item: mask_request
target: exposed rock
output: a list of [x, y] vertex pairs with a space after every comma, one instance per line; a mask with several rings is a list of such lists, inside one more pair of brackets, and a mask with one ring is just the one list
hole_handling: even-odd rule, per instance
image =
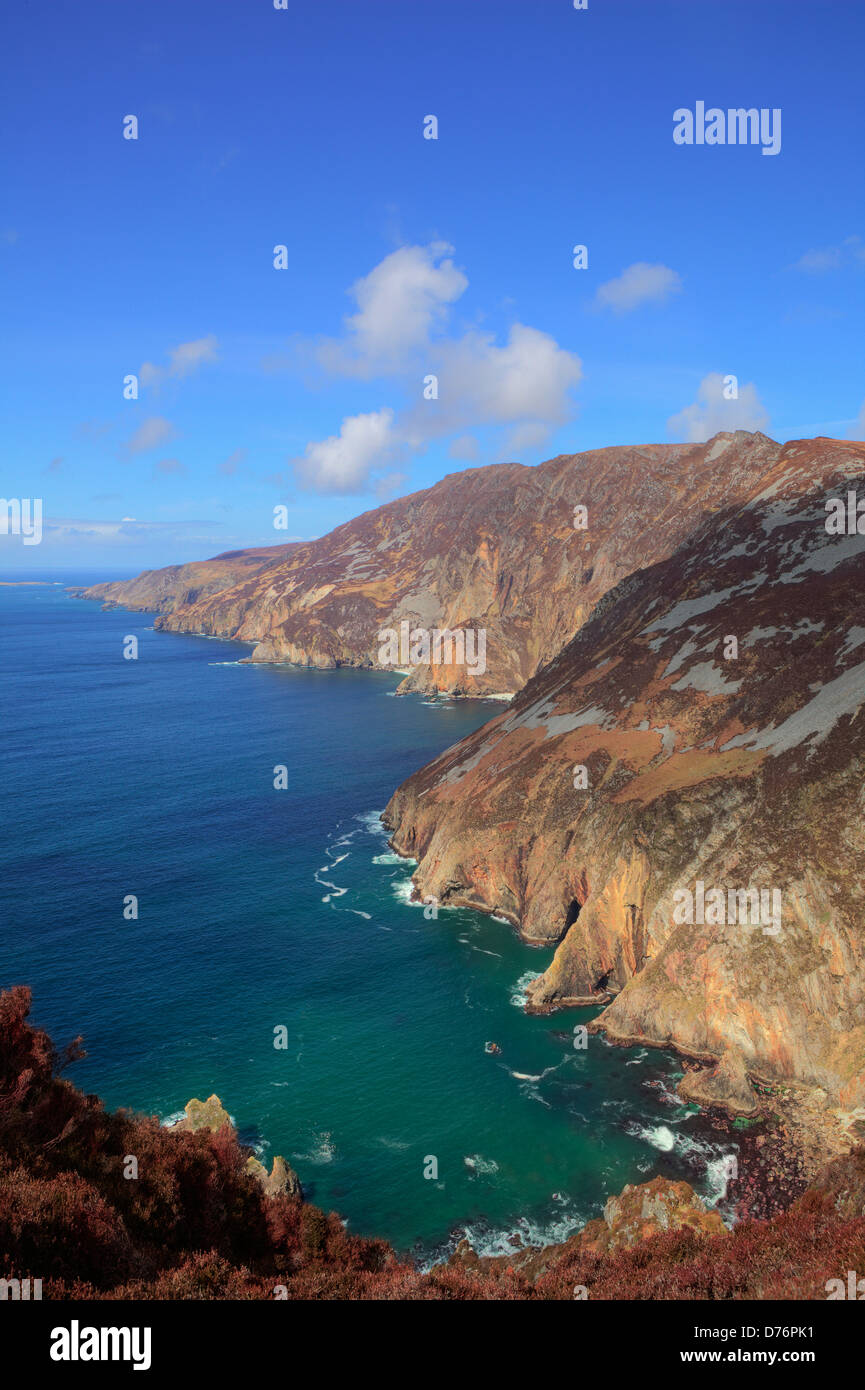
[[[272, 1196], [282, 1193], [302, 1197], [302, 1187], [299, 1177], [280, 1154], [274, 1157], [271, 1173], [251, 1152], [246, 1162], [246, 1171], [259, 1181], [267, 1195]], [[176, 1129], [194, 1132], [205, 1129], [217, 1132], [226, 1125], [233, 1129], [230, 1117], [222, 1105], [219, 1097], [213, 1094], [204, 1102], [197, 1099], [190, 1100], [185, 1107], [185, 1118], [177, 1123]]]
[[711, 1068], [687, 1072], [679, 1083], [678, 1092], [682, 1099], [705, 1107], [720, 1106], [735, 1115], [749, 1116], [755, 1114], [759, 1108], [758, 1098], [749, 1080], [741, 1054], [736, 1049], [727, 1048], [718, 1064]]
[[[502, 914], [532, 943], [559, 943], [552, 964], [527, 990], [533, 1007], [549, 1010], [607, 987], [616, 994], [593, 1025], [615, 1040], [670, 1045], [710, 1063], [734, 1048], [751, 1077], [822, 1087], [825, 1102], [851, 1110], [865, 1103], [865, 685], [865, 536], [826, 533], [827, 499], [847, 496], [865, 476], [865, 448], [859, 443], [823, 439], [786, 444], [745, 500], [702, 523], [671, 558], [633, 575], [604, 597], [574, 640], [519, 693], [511, 707], [406, 780], [383, 814], [396, 850], [419, 861], [413, 878], [418, 895]], [[681, 916], [683, 891], [695, 905], [702, 890], [719, 892], [722, 910]], [[724, 921], [754, 909], [753, 888], [768, 895], [754, 919]], [[772, 923], [776, 890], [780, 897], [780, 930]], [[586, 769], [585, 789], [573, 770]], [[727, 656], [731, 634], [739, 651]]]
[[204, 1128], [216, 1132], [225, 1126], [232, 1127], [230, 1117], [223, 1107], [219, 1097], [213, 1094], [204, 1102], [192, 1098], [185, 1107], [185, 1118], [177, 1124], [176, 1129], [194, 1132]]
[[274, 1157], [271, 1173], [269, 1175], [266, 1168], [256, 1157], [252, 1156], [247, 1160], [247, 1171], [259, 1181], [269, 1197], [282, 1193], [302, 1198], [302, 1186], [298, 1176], [282, 1156], [278, 1155]]
[[512, 1255], [480, 1257], [465, 1238], [459, 1244], [448, 1262], [473, 1271], [509, 1267], [519, 1271], [532, 1282], [563, 1257], [580, 1251], [601, 1256], [639, 1243], [664, 1232], [686, 1228], [701, 1236], [726, 1235], [727, 1230], [719, 1214], [708, 1208], [687, 1182], [677, 1182], [658, 1177], [644, 1184], [626, 1186], [619, 1195], [609, 1198], [605, 1206], [603, 1218], [590, 1221], [579, 1232], [564, 1243], [542, 1247], [529, 1247]]
[[676, 1182], [658, 1176], [647, 1183], [635, 1186], [627, 1185], [619, 1196], [608, 1199], [604, 1211], [604, 1230], [589, 1231], [587, 1226], [581, 1234], [582, 1244], [590, 1247], [599, 1253], [635, 1244], [659, 1233], [686, 1227], [701, 1235], [723, 1235], [726, 1229], [719, 1214], [709, 1209], [686, 1181]]
[[[771, 469], [781, 447], [763, 435], [740, 431], [703, 443], [617, 447], [558, 457], [536, 467], [508, 463], [451, 474], [432, 487], [368, 512], [318, 540], [224, 554], [207, 561], [146, 572], [129, 582], [101, 584], [74, 592], [113, 605], [159, 612], [156, 628], [233, 638], [256, 644], [250, 659], [322, 668], [379, 666], [380, 630], [408, 622], [411, 629], [483, 629], [486, 634], [486, 671], [462, 663], [415, 666], [399, 688], [467, 694], [515, 692], [576, 633], [600, 598], [628, 574], [670, 555], [702, 517], [738, 504]], [[576, 529], [574, 507], [587, 507], [588, 529]]]

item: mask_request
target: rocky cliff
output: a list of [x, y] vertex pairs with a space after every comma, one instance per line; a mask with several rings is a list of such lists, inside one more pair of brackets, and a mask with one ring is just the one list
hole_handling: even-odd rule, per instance
[[610, 448], [556, 458], [537, 467], [503, 464], [451, 474], [431, 488], [372, 510], [315, 541], [224, 554], [211, 560], [147, 572], [129, 582], [100, 584], [78, 592], [109, 604], [158, 612], [156, 627], [255, 642], [252, 661], [296, 663], [316, 667], [379, 666], [381, 629], [484, 631], [485, 661], [440, 660], [414, 666], [400, 688], [480, 695], [516, 691], [574, 635], [602, 596], [632, 572], [669, 556], [703, 517], [738, 504], [774, 466], [781, 448], [762, 434], [720, 434], [706, 444], [673, 444]]
[[[551, 966], [529, 987], [532, 1007], [543, 1009], [612, 996], [596, 1023], [610, 1038], [672, 1045], [716, 1065], [694, 1094], [748, 1113], [752, 1080], [804, 1082], [847, 1111], [865, 1105], [865, 791], [865, 620], [865, 535], [847, 533], [848, 495], [858, 487], [864, 504], [865, 445], [824, 439], [792, 442], [761, 460], [744, 495], [708, 518], [668, 557], [633, 574], [608, 592], [571, 642], [530, 680], [509, 709], [410, 778], [394, 795], [385, 813], [396, 850], [417, 859], [416, 889], [446, 904], [469, 904], [505, 916], [530, 942], [559, 943]], [[712, 445], [712, 466], [721, 474], [742, 446], [732, 437]]]

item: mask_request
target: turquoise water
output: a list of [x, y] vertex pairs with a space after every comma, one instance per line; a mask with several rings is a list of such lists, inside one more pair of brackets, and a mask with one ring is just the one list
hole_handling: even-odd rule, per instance
[[[0, 983], [33, 986], [33, 1019], [62, 1041], [82, 1032], [89, 1056], [72, 1069], [71, 1078], [106, 1101], [170, 1118], [192, 1097], [218, 1093], [247, 1141], [291, 1159], [311, 1200], [340, 1212], [353, 1231], [381, 1236], [428, 1259], [467, 1231], [482, 1250], [504, 1250], [515, 1233], [525, 1240], [560, 1239], [599, 1212], [606, 1196], [658, 1172], [687, 1179], [706, 1194], [719, 1191], [719, 1138], [671, 1095], [678, 1061], [662, 1052], [611, 1047], [598, 1037], [576, 1051], [571, 1030], [592, 1016], [586, 1009], [536, 1019], [523, 1013], [521, 988], [552, 956], [522, 944], [507, 925], [467, 910], [442, 910], [435, 922], [408, 901], [411, 867], [390, 853], [377, 815], [402, 778], [497, 712], [499, 704], [393, 697], [399, 676], [355, 671], [317, 672], [236, 664], [248, 649], [233, 643], [152, 631], [152, 618], [73, 599], [57, 587], [0, 589], [0, 648], [3, 704]], [[139, 660], [122, 659], [126, 634], [139, 637]], [[139, 897], [139, 920], [123, 920], [127, 894]], [[276, 764], [288, 767], [287, 790], [272, 787]], [[272, 1045], [279, 1027], [288, 1031], [285, 1050]], [[105, 575], [64, 576], [63, 582], [92, 582]]]

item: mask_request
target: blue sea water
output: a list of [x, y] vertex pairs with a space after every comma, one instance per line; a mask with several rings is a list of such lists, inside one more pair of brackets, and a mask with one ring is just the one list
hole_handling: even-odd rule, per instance
[[[469, 910], [442, 910], [434, 921], [409, 901], [411, 866], [390, 853], [377, 816], [402, 778], [497, 712], [499, 704], [393, 696], [399, 676], [349, 670], [326, 672], [238, 664], [248, 649], [240, 644], [152, 631], [152, 617], [71, 598], [62, 586], [107, 576], [53, 574], [45, 587], [0, 587], [3, 833], [0, 848], [0, 985], [31, 985], [34, 1020], [61, 1042], [83, 1033], [87, 1054], [70, 1077], [106, 1102], [170, 1118], [192, 1097], [216, 1093], [265, 1161], [282, 1152], [299, 1172], [309, 1199], [340, 1213], [354, 1232], [380, 1235], [427, 1261], [467, 1233], [484, 1252], [509, 1250], [512, 1242], [562, 1239], [600, 1211], [607, 1196], [657, 1173], [684, 1178], [717, 1199], [725, 1141], [673, 1095], [678, 1059], [657, 1050], [612, 1048], [600, 1037], [575, 1050], [573, 1028], [593, 1016], [587, 1009], [531, 1018], [522, 1009], [522, 987], [552, 956], [523, 944], [506, 924]], [[123, 659], [125, 636], [138, 637], [138, 660]], [[124, 919], [124, 898], [138, 897], [138, 920]], [[274, 790], [274, 767], [288, 768], [287, 789]], [[288, 1048], [273, 1047], [279, 1028], [287, 1030]]]

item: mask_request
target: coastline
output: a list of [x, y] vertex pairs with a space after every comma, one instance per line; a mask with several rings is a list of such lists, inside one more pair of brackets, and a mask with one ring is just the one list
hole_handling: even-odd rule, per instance
[[[312, 660], [294, 661], [287, 659], [255, 659], [254, 650], [252, 655], [243, 659], [239, 664], [259, 666], [288, 667], [298, 670], [326, 670], [341, 669], [370, 670], [407, 677], [415, 673], [420, 667], [393, 667], [376, 665], [372, 660], [359, 658], [349, 660], [330, 658], [320, 663]], [[157, 619], [168, 617], [163, 605], [156, 602], [131, 603], [128, 599], [122, 602], [88, 594], [87, 590], [95, 585], [65, 586], [71, 597], [88, 602], [100, 603], [101, 611], [123, 610], [133, 614], [141, 612], [155, 615]], [[453, 691], [431, 685], [405, 691], [397, 690], [396, 695], [416, 695], [425, 698], [440, 698], [457, 701], [480, 700], [510, 703], [520, 691], [487, 692]], [[206, 639], [241, 643], [255, 649], [268, 639], [262, 638], [242, 638], [232, 634], [194, 630], [183, 627], [158, 626], [154, 630]]]
[[[789, 1200], [804, 1186], [803, 1174], [813, 1172], [826, 1151], [817, 1153], [815, 1141], [820, 1137], [818, 1124], [808, 1133], [786, 1120], [786, 1129], [768, 1112], [743, 1129], [732, 1119], [701, 1107], [701, 1124], [708, 1124], [718, 1136], [735, 1138], [743, 1155], [748, 1154], [747, 1165], [762, 1175], [746, 1196], [753, 1215], [768, 1211], [771, 1191], [774, 1186]], [[518, 921], [503, 908], [459, 899], [447, 906], [464, 907], [510, 926], [514, 935], [530, 949], [548, 949], [551, 942], [526, 940], [520, 933]], [[710, 1054], [695, 1055], [668, 1041], [658, 1041], [638, 1036], [628, 1039], [607, 1037], [607, 1041], [624, 1047], [644, 1047], [677, 1053], [687, 1060], [709, 1064], [719, 1060]], [[547, 1009], [537, 1011], [551, 1016], [568, 1008], [596, 1007], [603, 1004], [603, 997], [579, 1002], [564, 1000]], [[815, 1147], [806, 1169], [801, 1166], [797, 1145], [804, 1139]], [[401, 861], [411, 862], [415, 857], [394, 846], [389, 836], [388, 847]], [[210, 640], [240, 641], [201, 633], [194, 634]], [[778, 1096], [778, 1108], [786, 1105], [785, 1097]], [[849, 1148], [836, 1148], [831, 1152], [848, 1152]], [[381, 821], [382, 827], [391, 830], [386, 821]], [[278, 666], [293, 663], [266, 663]], [[763, 1144], [756, 1142], [762, 1135]], [[615, 1195], [608, 1189], [607, 1196]]]

